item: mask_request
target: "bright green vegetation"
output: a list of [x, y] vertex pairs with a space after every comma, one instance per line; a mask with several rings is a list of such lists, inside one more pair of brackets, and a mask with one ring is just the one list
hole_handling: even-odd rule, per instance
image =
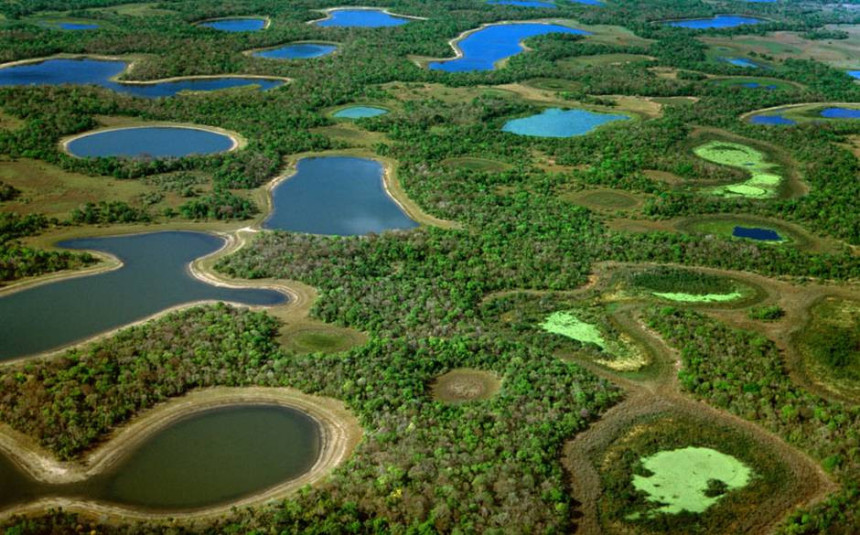
[[685, 302], [723, 302], [732, 301], [740, 298], [744, 295], [738, 291], [726, 294], [693, 294], [681, 292], [652, 292], [655, 296], [672, 301]]
[[752, 476], [752, 471], [737, 459], [710, 448], [688, 447], [686, 448], [659, 452], [641, 460], [641, 467], [652, 475], [634, 475], [633, 485], [636, 489], [648, 494], [648, 501], [660, 504], [651, 514], [660, 513], [676, 514], [685, 511], [695, 513], [702, 513], [719, 500], [725, 493], [746, 486]]
[[756, 198], [766, 198], [776, 196], [783, 178], [777, 171], [779, 165], [767, 161], [765, 154], [749, 146], [738, 143], [719, 141], [711, 141], [695, 148], [694, 153], [701, 158], [711, 162], [746, 170], [751, 174], [750, 178], [742, 183], [718, 187], [711, 190], [712, 194], [723, 196], [738, 196]]
[[748, 317], [751, 319], [763, 321], [775, 321], [781, 318], [785, 315], [785, 311], [778, 305], [764, 305], [766, 306], [751, 307], [748, 311]]
[[804, 369], [816, 383], [821, 384], [825, 388], [855, 400], [860, 400], [860, 327], [860, 303], [836, 298], [827, 298], [810, 308], [810, 321], [795, 337], [795, 342], [803, 358]]
[[322, 326], [300, 327], [296, 329], [290, 329], [283, 338], [284, 345], [289, 349], [301, 354], [321, 352], [326, 353], [334, 353], [348, 350], [359, 345], [365, 341], [359, 332], [328, 325]]
[[606, 343], [601, 334], [597, 326], [583, 322], [576, 318], [572, 313], [560, 311], [549, 316], [541, 326], [545, 331], [553, 333], [559, 334], [583, 343], [594, 344], [598, 346], [602, 349], [606, 349]]

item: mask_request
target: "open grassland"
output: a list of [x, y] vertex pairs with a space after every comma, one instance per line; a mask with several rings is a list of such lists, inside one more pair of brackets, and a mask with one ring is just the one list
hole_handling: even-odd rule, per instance
[[485, 400], [489, 399], [498, 393], [502, 384], [498, 376], [491, 372], [475, 369], [462, 368], [452, 370], [436, 378], [431, 385], [431, 392], [434, 399], [446, 403], [460, 403]]
[[845, 246], [838, 241], [830, 238], [823, 238], [815, 236], [798, 225], [784, 221], [745, 215], [716, 215], [687, 218], [676, 222], [674, 226], [678, 231], [702, 234], [711, 234], [738, 240], [747, 240], [747, 238], [732, 237], [734, 226], [754, 227], [775, 230], [784, 241], [768, 242], [778, 246], [789, 245], [805, 251], [826, 252], [836, 252]]
[[830, 65], [837, 68], [847, 68], [856, 67], [858, 58], [860, 58], [860, 25], [842, 25], [825, 27], [829, 29], [837, 29], [848, 33], [848, 39], [808, 40], [796, 32], [782, 31], [773, 32], [764, 36], [724, 37], [703, 36], [699, 39], [709, 46], [726, 48], [743, 53], [753, 52], [772, 56], [777, 59], [813, 59]]
[[319, 127], [309, 130], [313, 133], [323, 135], [335, 142], [342, 143], [351, 147], [360, 147], [369, 148], [378, 143], [385, 143], [389, 141], [386, 135], [382, 133], [368, 131], [355, 124], [348, 122], [342, 122], [334, 126], [329, 126]]
[[504, 171], [513, 167], [509, 164], [495, 160], [476, 157], [458, 157], [446, 159], [442, 162], [444, 166], [455, 169], [459, 168], [476, 171], [497, 172]]
[[795, 335], [792, 341], [800, 355], [803, 370], [812, 381], [844, 398], [860, 403], [860, 301], [830, 297], [821, 300], [810, 308], [808, 322]]
[[606, 54], [578, 56], [558, 61], [559, 67], [567, 69], [574, 69], [585, 67], [613, 65], [621, 65], [629, 63], [642, 62], [649, 62], [657, 59], [652, 56], [637, 54], [629, 54], [617, 53], [615, 54]]
[[597, 190], [587, 190], [560, 194], [561, 198], [570, 202], [593, 210], [604, 211], [630, 211], [640, 208], [644, 202], [643, 197], [620, 190], [601, 189]]

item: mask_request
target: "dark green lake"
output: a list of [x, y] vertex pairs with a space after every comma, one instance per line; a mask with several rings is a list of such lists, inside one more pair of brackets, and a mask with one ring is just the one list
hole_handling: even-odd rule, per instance
[[84, 481], [62, 485], [48, 485], [35, 481], [4, 456], [0, 455], [0, 509], [50, 496], [94, 500], [142, 509], [163, 511], [196, 509], [233, 501], [301, 476], [313, 466], [319, 457], [322, 443], [320, 425], [312, 417], [296, 409], [272, 405], [239, 405], [212, 409], [191, 415], [172, 424], [150, 437], [138, 447], [126, 453], [120, 461], [107, 472]]
[[69, 249], [85, 249], [107, 252], [120, 258], [124, 263], [123, 268], [106, 273], [58, 281], [15, 292], [0, 298], [0, 360], [48, 351], [142, 319], [174, 306], [202, 300], [236, 302], [248, 305], [274, 305], [286, 301], [285, 295], [273, 290], [224, 288], [204, 283], [191, 275], [188, 265], [195, 259], [216, 251], [224, 245], [225, 239], [209, 234], [190, 232], [161, 232], [131, 236], [82, 239], [63, 242], [58, 245]]

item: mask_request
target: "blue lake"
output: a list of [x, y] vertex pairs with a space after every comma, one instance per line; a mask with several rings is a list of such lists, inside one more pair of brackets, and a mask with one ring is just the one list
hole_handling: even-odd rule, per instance
[[73, 31], [94, 30], [100, 27], [98, 24], [90, 23], [82, 23], [62, 22], [58, 24], [57, 23], [56, 27], [63, 30]]
[[266, 27], [267, 20], [259, 18], [235, 18], [233, 19], [222, 19], [199, 23], [200, 26], [206, 27], [221, 31], [234, 33], [237, 32], [250, 32], [262, 30]]
[[738, 67], [751, 68], [760, 68], [760, 65], [750, 60], [742, 58], [720, 58], [724, 61]]
[[540, 114], [528, 117], [510, 120], [503, 126], [503, 131], [526, 136], [563, 138], [584, 135], [602, 125], [618, 121], [631, 120], [628, 115], [595, 113], [582, 109], [564, 110], [557, 108], [550, 108]]
[[854, 78], [860, 79], [860, 70], [850, 70], [846, 72], [850, 75], [848, 76], [850, 76]]
[[750, 124], [765, 125], [795, 125], [796, 121], [787, 118], [780, 115], [759, 115], [757, 116], [752, 116], [749, 120]]
[[824, 109], [820, 113], [821, 117], [833, 119], [860, 119], [860, 109], [854, 109], [838, 107], [832, 107]]
[[328, 235], [362, 235], [396, 229], [410, 229], [418, 226], [385, 191], [383, 180], [384, 169], [382, 163], [370, 159], [351, 157], [319, 157], [302, 159], [298, 163], [296, 173], [276, 186], [272, 193], [274, 210], [263, 226], [268, 229]]
[[338, 9], [330, 12], [328, 18], [315, 22], [316, 25], [324, 27], [357, 27], [372, 28], [397, 26], [409, 23], [412, 19], [392, 15], [385, 13], [383, 9]]
[[97, 132], [77, 138], [68, 143], [67, 148], [70, 153], [79, 157], [147, 157], [158, 158], [181, 157], [192, 155], [205, 155], [223, 152], [231, 149], [235, 143], [228, 135], [192, 128], [163, 126], [165, 127], [137, 127]]
[[557, 7], [554, 3], [535, 0], [487, 0], [486, 4], [497, 5], [503, 5], [532, 8], [545, 8], [556, 9]]
[[354, 119], [369, 118], [387, 114], [388, 110], [382, 108], [367, 106], [354, 106], [342, 109], [333, 114], [334, 118]]
[[119, 237], [80, 239], [59, 243], [63, 248], [96, 250], [113, 254], [124, 262], [120, 269], [100, 274], [63, 280], [37, 286], [0, 297], [0, 360], [51, 350], [142, 319], [174, 306], [201, 300], [237, 302], [249, 305], [273, 305], [285, 302], [285, 295], [275, 291], [258, 289], [235, 289], [209, 285], [193, 277], [188, 267], [193, 260], [216, 251], [225, 244], [225, 239], [208, 234], [191, 232], [161, 232], [149, 234]]
[[179, 80], [149, 84], [125, 84], [110, 80], [124, 71], [128, 65], [125, 61], [117, 61], [86, 59], [51, 59], [35, 63], [31, 63], [0, 68], [0, 86], [47, 85], [73, 84], [78, 85], [97, 85], [118, 92], [148, 98], [169, 97], [183, 91], [211, 91], [253, 85], [264, 91], [284, 84], [282, 80], [247, 77], [227, 77]]
[[670, 21], [665, 22], [666, 25], [690, 29], [701, 29], [730, 28], [743, 25], [756, 24], [766, 22], [762, 19], [733, 15], [718, 15], [711, 18], [703, 19], [694, 19]]
[[561, 33], [587, 35], [589, 32], [554, 24], [530, 23], [513, 23], [511, 24], [494, 24], [475, 31], [456, 43], [457, 48], [461, 51], [462, 56], [456, 59], [432, 62], [428, 65], [430, 69], [451, 72], [481, 71], [493, 70], [497, 62], [521, 53], [524, 49], [522, 41], [530, 37], [553, 33]]
[[338, 49], [336, 45], [317, 43], [297, 43], [275, 48], [254, 52], [252, 56], [273, 59], [305, 59], [321, 57], [332, 53]]
[[733, 229], [732, 236], [737, 237], [751, 239], [761, 241], [782, 241], [783, 239], [777, 232], [771, 229], [752, 227], [735, 226]]

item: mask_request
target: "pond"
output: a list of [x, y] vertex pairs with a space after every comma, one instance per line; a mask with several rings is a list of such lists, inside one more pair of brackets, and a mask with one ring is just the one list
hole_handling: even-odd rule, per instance
[[45, 85], [73, 84], [80, 85], [97, 85], [118, 92], [146, 98], [169, 97], [184, 91], [211, 91], [243, 86], [256, 86], [262, 91], [283, 85], [284, 81], [276, 79], [248, 77], [228, 77], [185, 79], [143, 84], [114, 82], [112, 79], [120, 74], [128, 67], [128, 63], [124, 61], [85, 59], [50, 59], [44, 61], [16, 65], [0, 68], [0, 86]]
[[724, 61], [730, 64], [738, 67], [749, 68], [760, 68], [760, 65], [750, 60], [742, 58], [720, 58]]
[[296, 43], [274, 48], [254, 52], [252, 56], [273, 59], [307, 59], [321, 57], [332, 53], [337, 50], [337, 46], [332, 44], [318, 43]]
[[388, 110], [382, 108], [369, 106], [353, 106], [344, 108], [334, 113], [332, 117], [346, 119], [355, 119], [368, 118], [380, 116], [388, 113]]
[[57, 245], [67, 249], [103, 251], [120, 258], [124, 264], [120, 269], [100, 274], [61, 280], [36, 286], [0, 297], [0, 351], [0, 361], [55, 349], [140, 320], [172, 307], [202, 300], [236, 302], [248, 305], [270, 306], [285, 302], [285, 296], [278, 291], [258, 289], [238, 289], [214, 286], [201, 281], [191, 275], [189, 265], [194, 259], [213, 253], [225, 244], [225, 239], [212, 235], [193, 232], [162, 232], [131, 236], [79, 239], [63, 242]]
[[847, 71], [848, 75], [854, 78], [860, 79], [860, 70], [851, 70]]
[[783, 238], [774, 230], [765, 228], [755, 227], [734, 226], [732, 233], [732, 236], [760, 241], [783, 241]]
[[228, 151], [234, 148], [236, 143], [229, 135], [197, 128], [185, 127], [160, 126], [158, 127], [136, 127], [99, 131], [72, 139], [67, 144], [67, 149], [73, 156], [84, 157], [176, 158], [192, 155], [208, 155]]
[[101, 501], [150, 510], [185, 510], [223, 504], [269, 488], [302, 475], [311, 468], [319, 457], [322, 444], [321, 427], [316, 420], [299, 410], [275, 405], [239, 405], [211, 409], [187, 416], [157, 432], [127, 454], [107, 472], [80, 482], [58, 485], [50, 485], [34, 481], [4, 456], [0, 456], [0, 471], [4, 484], [0, 496], [0, 508], [48, 496]]
[[698, 157], [717, 164], [734, 167], [749, 173], [750, 177], [745, 181], [716, 187], [710, 190], [712, 194], [731, 197], [736, 196], [755, 198], [761, 198], [772, 197], [776, 195], [783, 180], [783, 176], [778, 164], [772, 161], [770, 156], [750, 146], [739, 143], [714, 140], [701, 145], [695, 148], [694, 152]]
[[663, 23], [670, 26], [691, 29], [703, 29], [730, 28], [743, 25], [758, 24], [766, 21], [758, 18], [735, 15], [717, 15], [711, 18], [691, 19], [668, 21]]
[[785, 117], [781, 115], [758, 115], [750, 117], [749, 121], [751, 124], [764, 125], [784, 125], [782, 126], [797, 125], [796, 121]]
[[94, 30], [99, 28], [100, 24], [90, 23], [61, 22], [54, 26], [62, 30], [73, 31], [77, 31]]
[[564, 110], [557, 108], [550, 108], [537, 115], [508, 121], [503, 127], [503, 131], [526, 136], [562, 138], [584, 135], [601, 126], [612, 122], [630, 120], [630, 115], [596, 113], [581, 109]]
[[860, 109], [855, 109], [840, 107], [831, 107], [823, 109], [820, 113], [821, 117], [832, 119], [860, 119]]
[[234, 33], [239, 32], [251, 32], [263, 30], [267, 25], [267, 20], [262, 18], [228, 18], [224, 19], [213, 20], [199, 23], [199, 26], [210, 28], [221, 31]]
[[738, 85], [747, 88], [757, 89], [774, 90], [778, 89], [778, 85], [764, 85], [760, 83], [756, 82], [746, 82]]
[[329, 156], [303, 159], [298, 162], [296, 173], [276, 186], [272, 192], [273, 202], [273, 211], [263, 226], [267, 229], [330, 235], [361, 235], [397, 229], [410, 229], [418, 226], [386, 192], [383, 180], [385, 170], [380, 162], [370, 159], [354, 157]]
[[322, 27], [354, 27], [373, 28], [399, 26], [412, 22], [412, 19], [387, 13], [384, 9], [351, 9], [345, 8], [343, 9], [334, 9], [328, 12], [328, 17], [313, 23]]
[[430, 62], [427, 66], [432, 70], [441, 70], [449, 72], [458, 72], [492, 70], [496, 68], [496, 63], [525, 51], [522, 41], [531, 37], [553, 33], [588, 35], [589, 32], [555, 24], [533, 23], [502, 23], [489, 25], [467, 34], [456, 42], [459, 57], [454, 59]]

